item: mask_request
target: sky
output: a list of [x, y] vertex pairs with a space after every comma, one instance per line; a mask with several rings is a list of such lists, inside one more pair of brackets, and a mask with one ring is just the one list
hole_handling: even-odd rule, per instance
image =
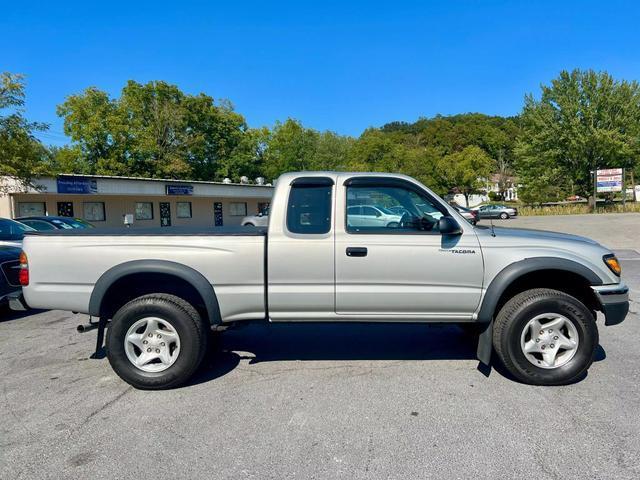
[[192, 94], [203, 92], [217, 98], [228, 98], [252, 127], [269, 126], [293, 117], [308, 127], [357, 136], [368, 127], [376, 127], [392, 121], [414, 121], [419, 117], [475, 112], [497, 115], [515, 115], [521, 110], [525, 93], [538, 93], [542, 84], [548, 84], [561, 70], [574, 68], [606, 70], [618, 79], [635, 80], [640, 78], [640, 1], [482, 1], [354, 2], [152, 1], [98, 1], [20, 2], [0, 0], [0, 70], [27, 75], [27, 118], [50, 124], [50, 130], [40, 138], [47, 143], [59, 145], [67, 142], [56, 108], [67, 97], [93, 85], [117, 97], [126, 81], [165, 80]]

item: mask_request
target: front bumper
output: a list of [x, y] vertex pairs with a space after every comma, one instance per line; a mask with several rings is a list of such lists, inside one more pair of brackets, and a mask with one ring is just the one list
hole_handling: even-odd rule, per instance
[[592, 287], [601, 306], [605, 317], [605, 325], [609, 326], [618, 324], [623, 322], [629, 310], [629, 304], [628, 287], [622, 283], [620, 284]]

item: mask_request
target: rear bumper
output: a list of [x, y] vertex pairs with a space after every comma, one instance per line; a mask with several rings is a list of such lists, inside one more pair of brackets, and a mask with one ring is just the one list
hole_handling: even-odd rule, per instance
[[608, 285], [592, 287], [601, 306], [605, 317], [605, 325], [609, 326], [618, 324], [623, 322], [629, 310], [629, 306], [628, 287], [622, 283], [615, 285]]
[[9, 308], [14, 311], [26, 311], [28, 308], [24, 299], [24, 297], [21, 291], [17, 291], [19, 292], [14, 292], [8, 295], [7, 297], [9, 304]]

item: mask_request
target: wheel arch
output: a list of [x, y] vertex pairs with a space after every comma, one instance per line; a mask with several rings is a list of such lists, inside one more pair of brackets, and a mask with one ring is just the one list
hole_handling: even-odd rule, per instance
[[[176, 293], [175, 289], [182, 290], [189, 299], [201, 302], [201, 313], [213, 325], [221, 323], [221, 316], [218, 302], [213, 286], [201, 273], [190, 267], [180, 263], [164, 260], [135, 260], [122, 263], [111, 268], [104, 273], [95, 284], [90, 297], [89, 306], [89, 314], [98, 317], [110, 318], [115, 306], [108, 303], [115, 298], [135, 298], [138, 294], [153, 293]], [[151, 283], [148, 288], [140, 286], [140, 280], [150, 280]], [[128, 288], [135, 284], [137, 292], [132, 293]]]
[[483, 299], [478, 315], [478, 322], [489, 322], [494, 315], [504, 294], [508, 291], [509, 287], [514, 285], [520, 280], [531, 274], [539, 274], [547, 272], [558, 272], [576, 278], [580, 278], [586, 284], [595, 286], [603, 283], [601, 278], [589, 268], [572, 260], [550, 257], [535, 257], [512, 263], [499, 272], [489, 285]]
[[[492, 349], [492, 340], [493, 318], [508, 298], [522, 291], [538, 287], [555, 288], [577, 297], [591, 309], [597, 309], [597, 299], [589, 286], [602, 285], [602, 279], [593, 271], [580, 263], [566, 259], [551, 257], [534, 257], [512, 263], [499, 272], [489, 285], [482, 301], [477, 317], [477, 321], [486, 325], [479, 338], [477, 353], [478, 359], [489, 366]], [[545, 275], [552, 275], [552, 279], [547, 282], [542, 281]], [[562, 286], [561, 282], [569, 280], [570, 286]]]

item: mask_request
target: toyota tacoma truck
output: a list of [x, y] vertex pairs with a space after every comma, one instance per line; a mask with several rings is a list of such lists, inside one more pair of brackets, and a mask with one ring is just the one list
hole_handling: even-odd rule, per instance
[[[583, 376], [592, 363], [598, 342], [596, 311], [602, 312], [605, 326], [622, 322], [628, 311], [628, 288], [620, 279], [620, 263], [609, 249], [587, 238], [553, 232], [472, 226], [453, 208], [422, 184], [406, 175], [363, 173], [302, 172], [284, 174], [277, 180], [267, 228], [141, 229], [98, 229], [27, 232], [23, 246], [20, 275], [25, 301], [32, 308], [59, 309], [85, 313], [97, 318], [99, 347], [106, 329], [105, 347], [110, 365], [123, 380], [140, 389], [172, 388], [187, 381], [203, 360], [210, 332], [251, 321], [280, 322], [392, 322], [457, 323], [477, 330], [479, 360], [488, 365], [493, 353], [515, 379], [529, 384], [554, 385], [570, 383]], [[381, 222], [375, 211], [397, 212], [397, 222]]]

